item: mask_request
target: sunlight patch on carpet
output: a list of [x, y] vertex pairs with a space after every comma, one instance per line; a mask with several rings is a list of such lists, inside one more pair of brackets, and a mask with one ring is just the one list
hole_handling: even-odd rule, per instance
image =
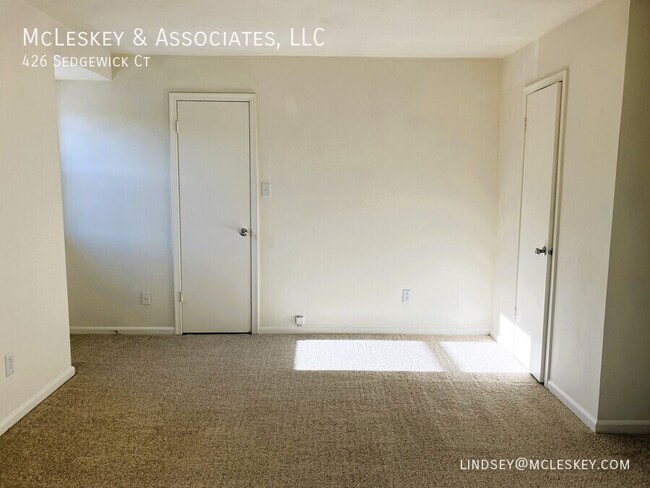
[[376, 371], [409, 372], [441, 372], [445, 370], [427, 344], [421, 341], [361, 340], [297, 340], [296, 347], [294, 369], [300, 371]]
[[438, 343], [449, 357], [455, 364], [461, 372], [476, 373], [526, 373], [525, 368], [513, 357], [507, 354], [496, 342], [488, 341], [475, 342], [463, 341], [450, 341]]

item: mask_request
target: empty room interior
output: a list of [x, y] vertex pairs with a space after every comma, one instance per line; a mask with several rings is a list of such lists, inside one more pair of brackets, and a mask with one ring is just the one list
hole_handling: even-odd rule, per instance
[[646, 0], [336, 0], [0, 0], [0, 357], [0, 487], [209, 487], [650, 486], [650, 1]]

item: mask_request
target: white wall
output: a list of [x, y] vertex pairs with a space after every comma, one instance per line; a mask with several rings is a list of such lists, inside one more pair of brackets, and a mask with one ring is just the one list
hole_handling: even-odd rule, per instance
[[515, 288], [520, 190], [521, 184], [524, 101], [524, 84], [566, 68], [569, 70], [566, 126], [558, 246], [554, 254], [557, 261], [557, 276], [551, 364], [549, 383], [552, 389], [592, 427], [598, 415], [603, 335], [616, 171], [618, 152], [629, 7], [629, 0], [606, 0], [545, 35], [537, 41], [505, 59], [502, 87], [500, 159], [500, 217], [494, 311], [495, 333], [503, 343], [510, 347]]
[[[294, 331], [293, 315], [306, 315], [305, 331], [324, 330], [488, 332], [490, 323], [497, 210], [497, 164], [501, 62], [497, 60], [409, 60], [322, 58], [204, 58], [156, 57], [148, 70], [116, 70], [112, 83], [58, 83], [71, 322], [76, 328], [145, 330], [169, 330], [173, 321], [169, 170], [168, 91], [252, 91], [258, 94], [260, 180], [273, 182], [273, 198], [261, 201], [261, 329]], [[401, 304], [401, 288], [413, 288], [413, 304]], [[152, 306], [138, 304], [141, 290], [152, 292]]]
[[[52, 69], [27, 69], [20, 65], [24, 51], [21, 44], [23, 25], [46, 27], [51, 21], [19, 0], [1, 0], [0, 7], [0, 127], [0, 254], [2, 278], [0, 282], [0, 407], [0, 435], [48, 394], [74, 373], [70, 358], [61, 192], [54, 75]], [[3, 357], [7, 352], [14, 352], [15, 374], [5, 378]]]
[[648, 188], [650, 182], [650, 90], [650, 2], [643, 0], [631, 0], [620, 140], [616, 180], [609, 274], [605, 320], [602, 374], [599, 411], [599, 430], [612, 430], [626, 424], [645, 425], [645, 431], [650, 431], [650, 194]]

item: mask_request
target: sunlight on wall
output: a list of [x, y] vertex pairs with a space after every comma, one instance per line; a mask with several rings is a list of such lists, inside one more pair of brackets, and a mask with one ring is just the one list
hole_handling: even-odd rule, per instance
[[510, 354], [514, 354], [514, 331], [516, 326], [512, 320], [508, 317], [502, 313], [500, 313], [499, 322], [498, 343], [502, 345]]
[[518, 325], [502, 313], [500, 313], [498, 343], [503, 347], [511, 354], [518, 359], [520, 363], [527, 366], [530, 364], [531, 350], [531, 340], [530, 335], [526, 332]]
[[505, 353], [501, 347], [496, 342], [490, 341], [471, 342], [465, 341], [450, 341], [448, 342], [440, 342], [440, 346], [459, 369], [461, 372], [476, 373], [526, 373], [525, 368], [514, 358]]
[[530, 366], [531, 362], [531, 336], [518, 325], [515, 323], [514, 334], [514, 342], [513, 351], [514, 355], [523, 365]]
[[297, 340], [294, 369], [301, 371], [383, 371], [440, 372], [445, 371], [439, 361], [427, 345], [421, 341], [358, 340]]

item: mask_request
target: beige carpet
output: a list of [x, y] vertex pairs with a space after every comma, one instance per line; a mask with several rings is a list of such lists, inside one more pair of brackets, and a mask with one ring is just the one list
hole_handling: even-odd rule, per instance
[[[509, 372], [517, 369], [485, 338], [390, 336], [251, 336], [225, 335], [170, 337], [74, 336], [71, 344], [77, 375], [0, 438], [0, 487], [381, 487], [480, 486], [650, 486], [650, 436], [595, 436], [556, 399], [526, 374]], [[522, 457], [538, 459], [630, 459], [630, 471], [469, 471], [460, 469], [462, 459], [510, 459]], [[345, 342], [362, 339], [393, 342], [394, 347], [375, 343]], [[329, 340], [326, 345], [309, 341]]]

